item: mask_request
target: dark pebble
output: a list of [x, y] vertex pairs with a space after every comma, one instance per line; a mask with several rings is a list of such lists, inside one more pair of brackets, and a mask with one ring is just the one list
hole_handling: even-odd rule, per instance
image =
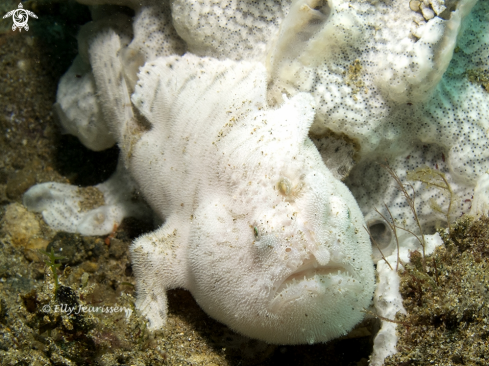
[[15, 199], [19, 198], [32, 186], [36, 183], [35, 174], [31, 171], [27, 171], [21, 170], [10, 175], [7, 181], [6, 191], [7, 197], [11, 199]]

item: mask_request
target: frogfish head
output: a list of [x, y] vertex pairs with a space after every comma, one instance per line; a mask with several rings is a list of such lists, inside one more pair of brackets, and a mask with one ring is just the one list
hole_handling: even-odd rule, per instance
[[[369, 307], [374, 289], [374, 271], [371, 256], [371, 247], [361, 211], [347, 187], [330, 173], [307, 135], [309, 114], [301, 113], [296, 96], [279, 109], [259, 115], [251, 129], [254, 149], [249, 148], [244, 138], [235, 137], [234, 141], [239, 147], [231, 148], [219, 168], [227, 187], [221, 195], [212, 197], [197, 210], [191, 238], [193, 244], [191, 257], [193, 272], [191, 290], [197, 301], [208, 314], [242, 334], [276, 344], [294, 344], [324, 342], [348, 333], [363, 317], [363, 309]], [[284, 111], [289, 103], [296, 112]], [[295, 130], [291, 119], [299, 124]], [[274, 125], [273, 121], [280, 121], [280, 126]]]

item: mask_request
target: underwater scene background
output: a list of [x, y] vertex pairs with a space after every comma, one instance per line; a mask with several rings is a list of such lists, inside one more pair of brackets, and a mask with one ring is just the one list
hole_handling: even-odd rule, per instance
[[[23, 9], [37, 15], [29, 17], [29, 29], [13, 30], [11, 16], [0, 20], [0, 365], [489, 365], [489, 242], [487, 204], [489, 101], [489, 6], [483, 1], [454, 0], [424, 1], [270, 1], [266, 2], [222, 1], [113, 1], [115, 5], [93, 8], [73, 1], [33, 0], [21, 2]], [[113, 216], [101, 232], [84, 214], [110, 205], [107, 192], [98, 188], [139, 152], [134, 141], [125, 138], [155, 130], [154, 112], [143, 104], [173, 83], [136, 73], [162, 57], [175, 57], [165, 64], [178, 77], [206, 64], [199, 61], [180, 66], [184, 53], [210, 58], [210, 67], [227, 69], [226, 59], [239, 65], [230, 73], [240, 79], [240, 62], [265, 64], [266, 80], [252, 82], [267, 89], [259, 113], [276, 110], [301, 92], [314, 96], [314, 118], [306, 132], [306, 148], [315, 148], [334, 180], [349, 188], [365, 220], [358, 225], [359, 236], [368, 240], [368, 265], [376, 270], [376, 290], [365, 290], [369, 306], [361, 306], [362, 322], [354, 321], [344, 334], [325, 343], [289, 345], [248, 338], [216, 320], [213, 311], [202, 310], [191, 286], [168, 290], [166, 324], [155, 331], [138, 301], [141, 271], [131, 260], [130, 244], [159, 229], [167, 215], [158, 215], [159, 203], [147, 202], [152, 193], [128, 162], [125, 166], [137, 183]], [[124, 75], [139, 130], [117, 136], [115, 121], [126, 106], [119, 95], [107, 95], [99, 80], [111, 70], [100, 69], [91, 49], [80, 40], [102, 32], [105, 25], [115, 28], [123, 44], [116, 56], [123, 60]], [[45, 191], [31, 200], [59, 203], [49, 221], [45, 208], [36, 211], [23, 195], [32, 187], [49, 181], [76, 187], [71, 196]], [[288, 179], [281, 172], [273, 189], [291, 206], [306, 193], [308, 181]], [[184, 120], [193, 106], [193, 94], [186, 94], [174, 103], [181, 108], [171, 116]], [[254, 244], [264, 240], [267, 227], [257, 220], [245, 225]], [[17, 1], [4, 0], [0, 5], [1, 16], [20, 7]], [[93, 89], [77, 92], [93, 68]], [[221, 118], [219, 113], [200, 108], [190, 116], [210, 114], [212, 121]], [[72, 198], [79, 215], [70, 216], [68, 209]], [[271, 155], [287, 156], [288, 151], [270, 148]], [[212, 12], [220, 14], [229, 22], [213, 21]], [[228, 119], [245, 120], [247, 111], [232, 116]], [[81, 28], [94, 19], [104, 24]], [[416, 26], [400, 30], [408, 20]], [[224, 71], [215, 80], [227, 81]], [[164, 27], [153, 19], [167, 19]], [[69, 98], [58, 95], [60, 87]], [[209, 164], [219, 166], [225, 158]], [[256, 192], [254, 201], [264, 202]], [[101, 127], [101, 120], [112, 120]], [[187, 187], [177, 180], [176, 187]]]

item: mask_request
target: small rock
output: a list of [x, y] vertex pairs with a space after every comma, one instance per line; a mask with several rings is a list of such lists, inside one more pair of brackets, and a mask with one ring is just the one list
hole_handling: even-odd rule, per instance
[[30, 60], [26, 60], [22, 59], [17, 62], [17, 66], [21, 71], [25, 72], [29, 71], [31, 65]]
[[409, 4], [410, 5], [410, 9], [413, 11], [419, 11], [420, 7], [420, 3], [422, 3], [418, 0], [411, 0]]
[[26, 293], [32, 290], [34, 286], [34, 281], [28, 278], [22, 277], [11, 277], [7, 279], [7, 283], [13, 292], [19, 292]]
[[23, 193], [24, 193], [32, 186], [36, 183], [35, 175], [33, 171], [29, 169], [30, 170], [22, 170], [11, 174], [7, 182], [6, 193], [8, 198], [13, 199], [20, 198]]
[[70, 265], [75, 265], [83, 261], [87, 258], [87, 254], [84, 247], [84, 243], [81, 236], [79, 234], [60, 232], [55, 235], [53, 239], [48, 245], [46, 249], [48, 253], [53, 247], [54, 253], [66, 257], [60, 261]]
[[115, 258], [115, 259], [119, 259], [126, 253], [128, 249], [128, 245], [123, 241], [118, 239], [112, 239], [110, 243], [109, 251], [109, 255]]
[[427, 21], [433, 18], [435, 15], [434, 11], [423, 3], [421, 5], [421, 11], [423, 15], [423, 16]]
[[445, 11], [447, 9], [443, 2], [439, 1], [430, 1], [432, 8], [437, 15], [439, 15]]
[[[76, 267], [70, 267], [71, 269], [71, 273], [68, 275], [66, 284], [67, 283], [76, 283], [80, 282], [80, 278], [85, 274], [86, 274], [85, 270], [79, 266]], [[66, 273], [63, 274], [66, 275]]]
[[40, 234], [40, 226], [34, 214], [28, 211], [19, 203], [14, 203], [7, 206], [4, 221], [4, 228], [11, 236], [13, 244], [17, 246], [25, 246], [30, 239], [35, 236]]
[[34, 237], [30, 239], [29, 239], [27, 243], [24, 251], [24, 255], [27, 260], [37, 262], [43, 262], [43, 260], [42, 255], [39, 254], [39, 250], [45, 250], [47, 246], [49, 243], [49, 241], [41, 238]]
[[85, 262], [81, 265], [81, 268], [85, 271], [89, 273], [93, 273], [97, 271], [99, 267], [97, 263], [89, 261]]
[[84, 272], [81, 277], [80, 280], [82, 288], [83, 286], [84, 288], [87, 284], [90, 276], [89, 275], [87, 272]]
[[101, 238], [91, 237], [84, 237], [82, 238], [84, 245], [84, 247], [88, 257], [94, 257], [98, 258], [104, 255], [108, 252], [109, 248], [108, 247]]

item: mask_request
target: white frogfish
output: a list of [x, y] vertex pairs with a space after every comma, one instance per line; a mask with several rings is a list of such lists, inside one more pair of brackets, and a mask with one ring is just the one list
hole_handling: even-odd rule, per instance
[[[140, 68], [132, 95], [123, 75], [123, 67], [116, 53], [121, 47], [117, 33], [111, 31], [102, 33], [91, 45], [90, 59], [109, 132], [121, 147], [121, 162], [114, 179], [120, 183], [100, 186], [106, 197], [111, 186], [123, 193], [121, 186], [136, 187], [163, 222], [161, 227], [136, 239], [130, 248], [137, 285], [137, 307], [149, 318], [151, 330], [164, 327], [167, 317], [167, 289], [178, 288], [188, 289], [205, 312], [241, 334], [275, 344], [294, 344], [324, 342], [345, 334], [363, 319], [363, 310], [371, 304], [375, 282], [370, 243], [361, 211], [347, 187], [331, 174], [308, 135], [315, 113], [315, 99], [308, 93], [299, 93], [276, 108], [268, 108], [266, 100], [267, 79], [265, 66], [257, 62], [238, 62], [186, 55], [157, 58]], [[43, 212], [45, 218], [56, 216], [53, 212], [76, 201], [49, 194], [54, 188], [52, 184], [41, 189], [34, 187], [24, 197], [26, 205]], [[119, 215], [80, 213], [75, 219], [59, 214], [51, 225], [79, 231], [80, 224], [70, 226], [76, 219], [83, 223], [84, 233], [96, 232], [106, 218], [108, 228], [128, 210]], [[129, 200], [120, 199], [106, 205], [127, 206]]]

